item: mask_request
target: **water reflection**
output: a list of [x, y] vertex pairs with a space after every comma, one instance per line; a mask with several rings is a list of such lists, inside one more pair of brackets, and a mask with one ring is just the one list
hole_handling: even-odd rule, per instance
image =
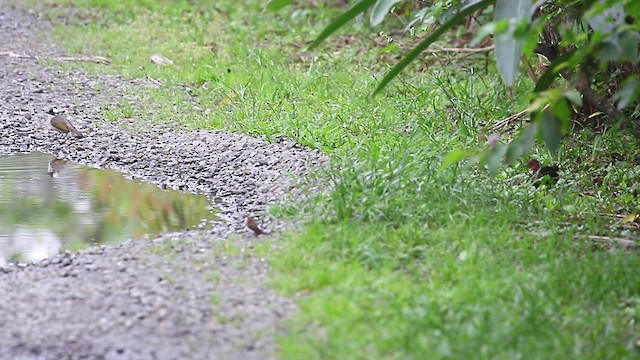
[[153, 185], [136, 180], [130, 180], [115, 171], [93, 169], [52, 158], [48, 155], [39, 153], [0, 156], [0, 267], [12, 262], [24, 262], [38, 261], [66, 249], [78, 249], [89, 244], [114, 244], [129, 238], [153, 237], [159, 233], [196, 227], [215, 217], [205, 196], [181, 193], [173, 190], [162, 190]]
[[47, 169], [47, 173], [52, 177], [58, 177], [60, 172], [69, 162], [69, 161], [61, 159], [56, 158], [54, 157], [49, 161]]

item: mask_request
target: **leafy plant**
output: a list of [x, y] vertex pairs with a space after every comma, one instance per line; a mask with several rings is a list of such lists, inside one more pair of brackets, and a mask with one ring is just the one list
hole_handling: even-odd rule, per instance
[[[491, 143], [487, 149], [480, 152], [456, 151], [446, 158], [445, 165], [450, 165], [465, 159], [474, 161], [494, 172], [504, 163], [510, 163], [531, 149], [535, 138], [542, 140], [553, 154], [559, 149], [561, 139], [570, 129], [572, 118], [585, 124], [594, 116], [605, 115], [610, 123], [616, 122], [640, 136], [640, 123], [638, 119], [640, 112], [640, 74], [638, 48], [640, 3], [630, 0], [617, 0], [583, 1], [571, 0], [554, 2], [523, 0], [432, 1], [413, 12], [413, 1], [389, 0], [361, 0], [328, 25], [311, 44], [310, 48], [317, 47], [333, 33], [357, 17], [368, 11], [371, 26], [379, 25], [389, 13], [402, 9], [402, 13], [412, 18], [404, 29], [415, 31], [415, 27], [421, 25], [425, 37], [392, 67], [372, 93], [377, 94], [431, 45], [452, 29], [463, 25], [466, 18], [493, 12], [493, 20], [477, 30], [475, 38], [468, 41], [470, 46], [474, 46], [490, 35], [495, 45], [496, 64], [503, 83], [508, 87], [514, 86], [522, 61], [528, 67], [530, 75], [536, 84], [531, 93], [531, 106], [522, 114], [528, 114], [531, 121], [529, 126], [522, 129], [509, 144]], [[547, 69], [539, 78], [532, 69], [530, 60], [542, 57], [540, 67]], [[266, 8], [276, 10], [290, 4], [292, 0], [272, 0]]]

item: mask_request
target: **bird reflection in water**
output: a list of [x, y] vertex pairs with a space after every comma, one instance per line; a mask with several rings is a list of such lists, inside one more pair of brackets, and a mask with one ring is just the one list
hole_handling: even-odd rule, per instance
[[56, 178], [57, 178], [64, 167], [68, 164], [68, 160], [59, 159], [54, 157], [49, 161], [48, 166], [47, 172], [51, 177]]
[[[208, 229], [212, 221], [220, 221], [206, 196], [179, 192], [175, 190], [161, 190], [155, 185], [137, 180], [132, 180], [113, 170], [91, 169], [47, 154], [31, 153], [0, 156], [0, 183], [11, 191], [0, 192], [0, 264], [24, 261], [37, 261], [68, 249], [78, 250], [88, 245], [107, 244], [116, 244], [127, 239], [153, 238], [159, 234], [190, 229]], [[47, 174], [43, 173], [46, 166]]]

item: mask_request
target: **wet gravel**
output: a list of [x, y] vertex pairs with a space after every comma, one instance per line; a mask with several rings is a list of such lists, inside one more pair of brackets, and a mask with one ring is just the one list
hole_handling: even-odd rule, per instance
[[[156, 119], [154, 113], [139, 114], [156, 122], [140, 122], [139, 118], [110, 122], [104, 120], [101, 110], [103, 104], [117, 104], [124, 100], [136, 103], [135, 89], [157, 86], [152, 80], [90, 75], [74, 70], [63, 70], [49, 62], [11, 56], [6, 53], [27, 54], [46, 58], [65, 55], [45, 34], [50, 24], [33, 14], [13, 9], [0, 0], [0, 54], [0, 87], [0, 154], [39, 151], [94, 167], [115, 169], [158, 185], [205, 193], [218, 206], [225, 221], [216, 223], [213, 230], [190, 230], [161, 236], [151, 241], [127, 241], [118, 246], [87, 249], [76, 253], [68, 252], [36, 264], [24, 264], [0, 269], [0, 359], [268, 359], [274, 357], [276, 333], [283, 330], [283, 319], [296, 310], [293, 301], [278, 295], [267, 286], [268, 260], [257, 255], [253, 248], [257, 242], [277, 245], [277, 233], [287, 225], [268, 218], [263, 213], [268, 205], [285, 198], [303, 196], [299, 179], [328, 161], [323, 155], [285, 139], [272, 143], [247, 136], [214, 131], [186, 131], [172, 125], [170, 119]], [[49, 125], [50, 116], [44, 112], [54, 107], [64, 110], [85, 137], [80, 139], [56, 133]], [[263, 226], [272, 231], [272, 235], [256, 238], [243, 226], [247, 215], [257, 216]], [[230, 244], [239, 251], [223, 251]]]

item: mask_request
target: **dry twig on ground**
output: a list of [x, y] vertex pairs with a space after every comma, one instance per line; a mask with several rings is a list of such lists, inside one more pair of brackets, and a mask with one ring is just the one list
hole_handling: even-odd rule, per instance
[[67, 57], [46, 57], [36, 56], [25, 54], [20, 54], [10, 51], [3, 51], [5, 52], [0, 52], [0, 56], [6, 56], [14, 58], [25, 59], [47, 60], [64, 61], [72, 61], [91, 62], [106, 65], [110, 64], [110, 59], [104, 57], [98, 56]]

